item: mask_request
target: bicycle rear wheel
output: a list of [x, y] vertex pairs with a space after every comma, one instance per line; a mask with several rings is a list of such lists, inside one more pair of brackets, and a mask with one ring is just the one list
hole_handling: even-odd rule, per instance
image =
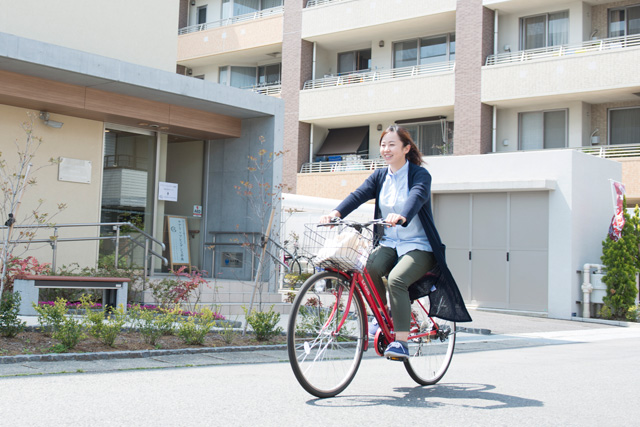
[[[411, 378], [421, 385], [434, 385], [445, 375], [453, 356], [455, 344], [455, 323], [435, 317], [429, 317], [429, 300], [427, 296], [412, 303], [412, 312], [411, 333], [408, 341], [410, 357], [404, 361], [405, 367]], [[430, 335], [417, 338], [411, 336], [427, 334]]]
[[348, 305], [350, 283], [340, 274], [332, 272], [320, 272], [310, 277], [302, 286], [294, 301], [288, 324], [287, 339], [289, 360], [296, 378], [305, 390], [317, 397], [323, 398], [336, 396], [348, 386], [354, 377], [361, 361], [364, 349], [366, 313], [363, 308], [360, 299], [354, 297]]

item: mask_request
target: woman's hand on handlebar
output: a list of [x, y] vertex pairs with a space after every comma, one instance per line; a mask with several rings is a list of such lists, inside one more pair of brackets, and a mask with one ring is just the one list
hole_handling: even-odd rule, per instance
[[388, 214], [384, 221], [392, 226], [401, 225], [406, 222], [406, 218], [398, 214], [394, 213], [389, 213], [391, 214]]
[[339, 219], [341, 218], [340, 213], [335, 210], [330, 213], [326, 215], [321, 216], [319, 220], [320, 225], [321, 224], [326, 224], [337, 221], [336, 220], [336, 218]]

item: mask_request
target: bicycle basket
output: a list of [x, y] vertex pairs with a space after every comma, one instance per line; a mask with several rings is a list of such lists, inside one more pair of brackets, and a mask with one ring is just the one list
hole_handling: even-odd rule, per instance
[[305, 224], [305, 247], [310, 253], [314, 254], [313, 259], [314, 265], [318, 267], [338, 269], [344, 271], [350, 271], [354, 270], [361, 271], [365, 267], [368, 256], [372, 249], [373, 236], [371, 230], [364, 228], [359, 232], [352, 227], [341, 225], [337, 225], [333, 227], [324, 226], [320, 227], [316, 224]]

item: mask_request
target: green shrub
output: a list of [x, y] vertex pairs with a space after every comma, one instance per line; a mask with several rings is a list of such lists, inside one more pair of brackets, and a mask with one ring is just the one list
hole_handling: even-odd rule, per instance
[[129, 317], [137, 331], [141, 333], [144, 341], [148, 344], [155, 346], [158, 340], [163, 334], [163, 330], [159, 328], [158, 324], [155, 320], [155, 314], [153, 311], [144, 309], [141, 306], [137, 305], [135, 306], [131, 306], [129, 310]]
[[629, 308], [626, 317], [627, 320], [631, 321], [636, 322], [640, 321], [640, 305], [636, 305]]
[[256, 335], [256, 339], [259, 341], [264, 341], [268, 340], [272, 337], [278, 335], [284, 331], [281, 327], [276, 327], [281, 317], [279, 313], [273, 311], [273, 306], [271, 306], [268, 312], [262, 312], [254, 310], [250, 313], [248, 313], [247, 309], [243, 307], [247, 322], [251, 327]]
[[602, 243], [603, 249], [601, 260], [605, 267], [605, 274], [601, 280], [607, 285], [607, 294], [603, 298], [604, 305], [609, 309], [613, 318], [624, 319], [630, 307], [635, 306], [635, 298], [638, 292], [636, 285], [636, 275], [640, 270], [640, 256], [638, 248], [640, 241], [640, 209], [636, 206], [633, 217], [627, 213], [626, 197], [623, 201], [623, 212], [625, 223], [621, 231], [621, 235], [618, 240], [614, 240], [608, 235]]
[[175, 333], [176, 329], [176, 322], [178, 322], [182, 316], [181, 315], [181, 311], [179, 307], [177, 307], [171, 310], [165, 309], [161, 309], [156, 312], [154, 321], [157, 327], [160, 331], [162, 335], [171, 335]]
[[85, 309], [84, 320], [84, 326], [89, 334], [101, 342], [109, 346], [113, 346], [118, 335], [122, 332], [122, 328], [127, 320], [127, 315], [122, 305], [116, 309], [108, 310], [104, 307], [100, 310], [93, 310], [94, 303], [88, 295], [82, 295], [80, 308]]
[[225, 343], [228, 345], [232, 344], [235, 338], [236, 334], [235, 329], [234, 331], [233, 323], [229, 321], [230, 322], [223, 321], [221, 325], [221, 328], [220, 335]]
[[193, 316], [189, 316], [188, 320], [181, 322], [178, 327], [177, 334], [186, 344], [193, 345], [203, 345], [206, 336], [210, 331], [216, 322], [216, 314], [208, 308], [199, 309], [199, 314]]
[[18, 334], [23, 331], [26, 324], [26, 322], [20, 320], [18, 316], [21, 299], [19, 292], [4, 292], [0, 300], [0, 335], [7, 337], [14, 337]]
[[81, 320], [78, 320], [70, 316], [65, 316], [61, 325], [52, 332], [52, 337], [60, 342], [66, 349], [72, 349], [82, 340], [86, 338], [84, 331], [84, 326]]
[[37, 313], [38, 322], [44, 331], [51, 334], [61, 327], [64, 322], [65, 316], [67, 314], [68, 310], [66, 306], [66, 300], [62, 298], [58, 298], [53, 305], [43, 305], [41, 306], [36, 303], [32, 304]]

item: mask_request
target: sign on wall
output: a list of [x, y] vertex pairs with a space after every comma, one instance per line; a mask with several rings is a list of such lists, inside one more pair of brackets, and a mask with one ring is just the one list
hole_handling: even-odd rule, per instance
[[176, 266], [186, 265], [190, 269], [190, 255], [187, 219], [182, 217], [167, 216], [167, 225], [169, 241], [169, 250], [171, 269], [173, 272], [175, 264]]
[[91, 184], [91, 168], [92, 164], [91, 161], [61, 157], [59, 163], [58, 180], [63, 181], [83, 183]]
[[178, 184], [176, 183], [163, 182], [159, 182], [158, 193], [158, 200], [167, 201], [178, 202]]

